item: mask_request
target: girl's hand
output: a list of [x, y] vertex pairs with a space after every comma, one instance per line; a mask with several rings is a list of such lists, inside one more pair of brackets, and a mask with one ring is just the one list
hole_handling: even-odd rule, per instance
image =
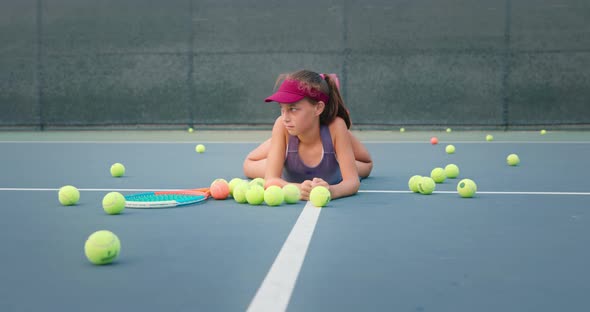
[[300, 184], [301, 199], [306, 201], [309, 200], [309, 196], [312, 189], [317, 186], [323, 186], [330, 190], [329, 184], [324, 180], [320, 178], [315, 178], [312, 180], [306, 180]]
[[300, 190], [301, 200], [307, 201], [308, 199], [309, 201], [309, 193], [311, 192], [312, 186], [312, 181], [310, 180], [304, 180], [300, 185]]
[[265, 179], [265, 185], [264, 187], [265, 189], [270, 186], [275, 185], [281, 187], [282, 187], [287, 184], [283, 179], [279, 178], [269, 178]]
[[327, 188], [329, 191], [329, 184], [324, 180], [320, 178], [314, 178], [312, 181], [312, 188], [318, 186], [323, 186]]

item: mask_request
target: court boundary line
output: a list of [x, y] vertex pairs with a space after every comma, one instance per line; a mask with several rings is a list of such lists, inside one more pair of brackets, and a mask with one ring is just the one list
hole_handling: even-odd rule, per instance
[[308, 201], [274, 261], [272, 265], [248, 307], [247, 311], [251, 312], [258, 311], [286, 311], [302, 267], [316, 226], [322, 209], [314, 206]]
[[[546, 191], [477, 191], [477, 194], [504, 195], [549, 195], [578, 196], [590, 196], [590, 192], [568, 192]], [[123, 192], [140, 192], [163, 191], [181, 190], [184, 188], [141, 188], [133, 189], [111, 188], [78, 188], [79, 191], [96, 192], [110, 192], [114, 191]], [[0, 191], [59, 191], [59, 188], [14, 188], [0, 187]], [[414, 193], [411, 191], [407, 190], [359, 190], [358, 193], [376, 193], [395, 194]], [[434, 191], [434, 194], [456, 194], [456, 191]]]
[[[478, 191], [475, 193], [480, 194], [505, 195], [575, 195], [590, 196], [590, 192], [565, 192], [543, 191]], [[415, 193], [411, 191], [385, 190], [359, 190], [358, 193], [397, 193], [395, 194], [404, 193]], [[437, 193], [446, 194], [457, 194], [457, 191], [434, 191], [433, 195]]]
[[[196, 140], [192, 141], [0, 141], [0, 144], [71, 144], [200, 144], [259, 144], [264, 141], [209, 141]], [[448, 140], [450, 141], [439, 142], [440, 145], [449, 144], [590, 144], [590, 141], [495, 141], [491, 142], [473, 141], [462, 141]], [[431, 145], [431, 142], [421, 141], [396, 141], [369, 140], [361, 142], [364, 144], [424, 144]]]

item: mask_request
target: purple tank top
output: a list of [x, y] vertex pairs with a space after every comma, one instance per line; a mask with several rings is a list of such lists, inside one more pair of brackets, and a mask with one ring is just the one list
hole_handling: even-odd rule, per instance
[[306, 180], [311, 180], [314, 178], [321, 178], [331, 185], [340, 183], [342, 179], [341, 173], [334, 149], [328, 125], [320, 125], [320, 135], [324, 151], [321, 162], [315, 167], [309, 167], [303, 163], [298, 154], [299, 140], [296, 136], [289, 136], [287, 151], [283, 171], [283, 179], [289, 182], [300, 183]]

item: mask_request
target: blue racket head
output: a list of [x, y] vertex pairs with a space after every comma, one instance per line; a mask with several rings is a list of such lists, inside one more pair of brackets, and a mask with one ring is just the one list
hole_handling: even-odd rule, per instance
[[190, 190], [185, 191], [170, 191], [148, 192], [133, 194], [125, 196], [126, 203], [124, 207], [131, 208], [166, 208], [182, 206], [193, 204], [204, 201], [209, 197], [208, 192]]

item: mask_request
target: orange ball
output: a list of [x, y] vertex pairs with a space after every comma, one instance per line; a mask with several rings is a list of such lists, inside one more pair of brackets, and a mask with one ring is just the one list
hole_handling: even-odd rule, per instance
[[438, 138], [436, 137], [432, 137], [430, 141], [432, 145], [434, 145], [438, 144]]
[[211, 184], [210, 188], [210, 192], [212, 197], [218, 200], [223, 200], [227, 198], [228, 198], [230, 192], [229, 185], [226, 181], [222, 180], [216, 180]]

